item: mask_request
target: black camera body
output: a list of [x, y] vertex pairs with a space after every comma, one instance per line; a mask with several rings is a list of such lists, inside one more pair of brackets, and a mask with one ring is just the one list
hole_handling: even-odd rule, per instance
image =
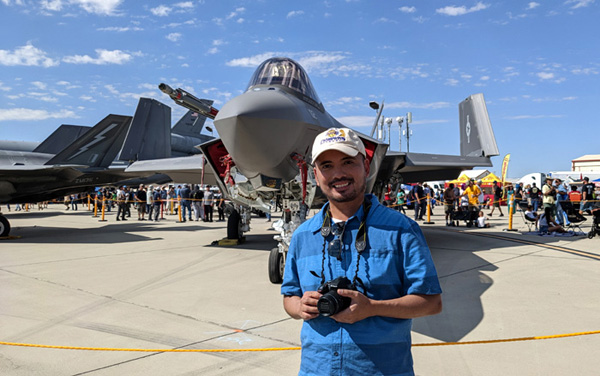
[[323, 294], [316, 305], [321, 316], [329, 316], [334, 315], [348, 308], [351, 302], [351, 298], [341, 296], [336, 292], [339, 289], [357, 290], [354, 284], [346, 277], [340, 277], [324, 283], [317, 289], [319, 293]]

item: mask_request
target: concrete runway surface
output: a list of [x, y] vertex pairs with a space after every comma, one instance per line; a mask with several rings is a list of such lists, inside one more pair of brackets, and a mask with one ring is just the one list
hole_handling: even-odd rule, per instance
[[[1, 342], [91, 348], [79, 350], [0, 345], [0, 375], [293, 375], [298, 373], [300, 358], [299, 350], [246, 351], [254, 349], [279, 349], [299, 346], [300, 322], [289, 318], [283, 309], [278, 285], [270, 284], [266, 268], [270, 250], [276, 244], [266, 219], [255, 217], [246, 244], [233, 247], [210, 246], [211, 242], [226, 236], [225, 222], [177, 222], [176, 215], [159, 222], [138, 221], [136, 212], [127, 222], [116, 222], [114, 212], [107, 215], [108, 222], [100, 222], [86, 210], [64, 211], [61, 204], [42, 211], [7, 213], [17, 239], [0, 241], [0, 338]], [[508, 218], [491, 217], [489, 230], [446, 226], [439, 207], [431, 225], [422, 224], [442, 282], [444, 309], [440, 315], [413, 320], [415, 372], [420, 375], [599, 375], [600, 332], [600, 237], [542, 237], [529, 234], [518, 212], [512, 226], [522, 232], [506, 232]], [[105, 351], [114, 348], [137, 349], [234, 349], [242, 352], [155, 352]], [[575, 333], [587, 335], [517, 341], [508, 340]], [[493, 343], [451, 344], [471, 341], [498, 341]], [[582, 227], [589, 232], [591, 218]]]

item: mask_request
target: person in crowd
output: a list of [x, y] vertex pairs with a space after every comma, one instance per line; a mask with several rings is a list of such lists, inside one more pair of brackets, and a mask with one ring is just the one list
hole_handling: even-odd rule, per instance
[[190, 202], [191, 196], [191, 190], [188, 184], [184, 184], [182, 188], [179, 191], [180, 207], [182, 211], [182, 221], [185, 222], [186, 220], [186, 213], [189, 220], [192, 221], [192, 217], [191, 200]]
[[[225, 200], [220, 190], [215, 195], [215, 200], [217, 208], [218, 214], [218, 221], [224, 221], [225, 219]], [[269, 222], [271, 219], [271, 211], [273, 206], [271, 203], [268, 215]]]
[[538, 218], [538, 228], [540, 234], [547, 234], [555, 232], [561, 233], [565, 233], [567, 231], [563, 227], [554, 222], [552, 212], [554, 211], [548, 206], [544, 211]]
[[204, 195], [203, 201], [204, 211], [204, 221], [207, 222], [213, 222], [213, 203], [214, 195], [212, 191], [210, 189], [210, 185], [206, 185]]
[[542, 196], [543, 210], [545, 211], [549, 210], [549, 214], [550, 218], [554, 218], [556, 214], [556, 189], [553, 183], [553, 179], [548, 176], [544, 185], [542, 188]]
[[487, 223], [487, 218], [482, 209], [482, 211], [479, 212], [479, 215], [477, 219], [477, 227], [482, 228], [489, 228], [491, 224]]
[[147, 190], [146, 193], [146, 211], [148, 216], [148, 220], [152, 221], [153, 213], [153, 207], [154, 209], [153, 202], [153, 197], [154, 187], [151, 185], [149, 185]]
[[136, 201], [138, 213], [138, 220], [143, 221], [145, 220], [146, 209], [147, 203], [147, 192], [146, 192], [144, 184], [140, 184], [140, 185], [136, 193]]
[[406, 194], [404, 190], [400, 187], [397, 192], [396, 197], [396, 208], [397, 210], [402, 212], [402, 213], [406, 214], [404, 207], [406, 203], [405, 202]]
[[423, 216], [425, 212], [426, 204], [426, 198], [423, 187], [421, 182], [419, 182], [413, 186], [411, 190], [412, 190], [412, 195], [414, 202], [414, 210], [415, 214], [414, 219], [415, 221], [419, 220], [423, 220]]
[[117, 221], [122, 220], [127, 220], [127, 218], [125, 218], [127, 209], [126, 208], [127, 204], [126, 203], [126, 191], [125, 193], [126, 186], [120, 186], [117, 190], [117, 215], [116, 219]]
[[560, 225], [564, 225], [569, 226], [570, 224], [567, 213], [563, 209], [560, 202], [565, 202], [569, 201], [569, 197], [567, 193], [566, 186], [562, 184], [560, 179], [555, 179], [555, 186], [557, 187], [556, 204], [556, 209], [555, 207], [556, 215], [556, 223]]
[[539, 188], [537, 187], [535, 182], [533, 182], [531, 187], [529, 191], [529, 196], [534, 210], [536, 213], [539, 206], [539, 201], [540, 195], [541, 193]]
[[589, 182], [589, 178], [584, 176], [583, 183], [581, 192], [582, 196], [580, 207], [580, 214], [583, 214], [585, 212], [591, 212], [594, 206], [594, 197], [595, 185]]
[[457, 197], [455, 194], [454, 184], [451, 182], [445, 190], [443, 195], [446, 226], [454, 225], [454, 220], [453, 222], [452, 216], [454, 212], [455, 204]]
[[153, 209], [154, 221], [158, 221], [161, 213], [161, 208], [163, 200], [163, 192], [161, 188], [157, 186], [152, 194], [153, 205]]
[[[374, 195], [366, 193], [366, 180], [370, 168], [362, 141], [353, 130], [332, 128], [316, 136], [312, 149], [312, 159], [317, 183], [329, 201], [315, 216], [302, 224], [292, 236], [281, 287], [284, 309], [294, 319], [303, 320], [300, 375], [353, 375], [414, 374], [411, 350], [411, 319], [439, 313], [442, 309], [441, 290], [429, 249], [418, 225], [397, 211], [380, 204]], [[342, 288], [336, 289], [339, 296], [348, 299], [348, 307], [331, 311], [332, 306], [327, 304], [328, 293], [318, 287], [342, 277], [353, 280], [358, 289]]]
[[504, 216], [503, 212], [502, 211], [501, 204], [503, 196], [503, 191], [501, 187], [499, 185], [497, 181], [493, 181], [493, 192], [494, 196], [492, 205], [492, 209], [490, 213], [489, 214], [490, 218], [493, 214], [495, 209], [498, 208], [499, 214], [500, 212], [500, 217]]
[[464, 191], [462, 195], [467, 198], [468, 202], [468, 211], [479, 211], [479, 196], [481, 192], [479, 188], [475, 183], [475, 179], [470, 179], [468, 185]]

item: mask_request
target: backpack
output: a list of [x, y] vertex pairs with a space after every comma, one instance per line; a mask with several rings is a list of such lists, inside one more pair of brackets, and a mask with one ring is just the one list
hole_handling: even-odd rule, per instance
[[413, 202], [415, 199], [414, 192], [414, 188], [412, 188], [409, 192], [407, 196], [407, 199], [411, 202]]

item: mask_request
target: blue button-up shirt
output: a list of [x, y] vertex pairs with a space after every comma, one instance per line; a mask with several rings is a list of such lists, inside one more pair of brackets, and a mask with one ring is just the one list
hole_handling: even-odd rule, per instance
[[[412, 320], [376, 316], [351, 324], [339, 323], [328, 317], [321, 316], [304, 322], [301, 333], [302, 353], [300, 375], [413, 375], [410, 335]], [[404, 215], [381, 205], [373, 195], [367, 195], [366, 199], [371, 201], [372, 205], [366, 220], [367, 246], [361, 255], [358, 276], [364, 284], [366, 297], [377, 300], [388, 300], [411, 294], [435, 295], [442, 293], [427, 243], [418, 225]], [[305, 291], [316, 291], [322, 281], [309, 271], [321, 274], [324, 241], [328, 244], [333, 238], [333, 234], [324, 239], [320, 232], [328, 206], [304, 223], [294, 232], [287, 257], [281, 293], [287, 296], [302, 296]], [[343, 247], [341, 260], [329, 255], [325, 245], [324, 275], [327, 282], [343, 275], [352, 281], [356, 273], [357, 253], [355, 242], [359, 226], [364, 216], [364, 210], [362, 206], [355, 215], [348, 219], [343, 235]]]

